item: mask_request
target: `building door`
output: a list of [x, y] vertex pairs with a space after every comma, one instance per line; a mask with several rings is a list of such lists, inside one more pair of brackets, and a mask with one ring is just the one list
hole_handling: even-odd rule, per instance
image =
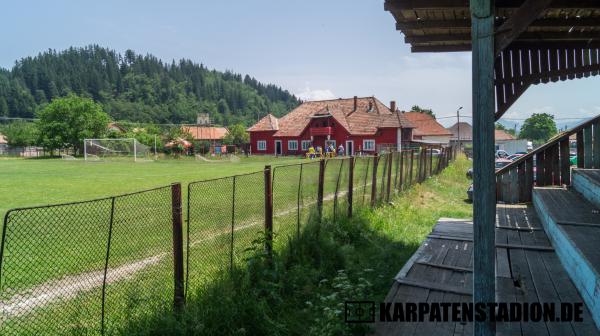
[[282, 141], [280, 140], [275, 140], [275, 155], [282, 155]]
[[346, 143], [346, 149], [345, 147], [346, 155], [349, 156], [353, 156], [354, 154], [354, 144], [353, 140], [347, 140]]

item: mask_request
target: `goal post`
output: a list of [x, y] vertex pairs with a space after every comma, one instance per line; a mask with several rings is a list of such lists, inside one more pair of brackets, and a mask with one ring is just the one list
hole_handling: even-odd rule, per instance
[[146, 146], [138, 141], [134, 138], [105, 138], [101, 139], [84, 139], [84, 160], [88, 161], [111, 160], [128, 160], [133, 159], [134, 162], [152, 160], [152, 155], [150, 147]]

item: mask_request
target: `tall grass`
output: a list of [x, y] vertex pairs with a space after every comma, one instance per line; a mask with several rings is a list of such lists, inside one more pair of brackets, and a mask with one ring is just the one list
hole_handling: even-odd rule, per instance
[[264, 254], [262, 237], [257, 236], [243, 264], [239, 264], [230, 272], [221, 273], [214, 281], [207, 282], [190, 294], [185, 310], [179, 313], [163, 308], [152, 315], [130, 319], [118, 333], [130, 335], [361, 335], [368, 333], [368, 325], [344, 324], [344, 300], [363, 300], [382, 301], [389, 289], [393, 277], [418, 247], [440, 217], [471, 218], [472, 206], [464, 200], [469, 182], [464, 175], [471, 162], [461, 157], [440, 175], [435, 176], [395, 197], [389, 206], [373, 210], [361, 210], [352, 218], [327, 219], [320, 223], [313, 221], [305, 225], [299, 237], [290, 238], [284, 249], [276, 250], [272, 260]]

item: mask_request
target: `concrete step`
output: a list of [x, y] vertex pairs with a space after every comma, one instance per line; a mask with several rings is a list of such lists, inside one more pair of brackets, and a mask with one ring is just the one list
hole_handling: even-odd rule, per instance
[[589, 201], [599, 207], [600, 207], [600, 169], [572, 169], [572, 182], [573, 188], [583, 196]]
[[600, 326], [600, 214], [597, 207], [576, 191], [557, 187], [540, 187], [533, 190], [533, 204], [545, 230], [563, 266], [578, 290], [591, 313], [597, 326]]

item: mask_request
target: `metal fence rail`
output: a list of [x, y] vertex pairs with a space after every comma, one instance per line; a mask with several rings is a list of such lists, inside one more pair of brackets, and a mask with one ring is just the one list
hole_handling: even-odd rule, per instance
[[438, 155], [429, 150], [410, 150], [386, 153], [381, 155], [321, 160], [271, 168], [267, 166], [264, 171], [189, 183], [185, 201], [187, 224], [183, 223], [181, 185], [175, 184], [130, 194], [82, 202], [10, 210], [5, 216], [0, 249], [0, 335], [33, 334], [101, 334], [118, 332], [127, 320], [139, 318], [171, 305], [181, 308], [188, 297], [217, 276], [228, 272], [236, 265], [243, 265], [248, 257], [258, 248], [270, 253], [283, 250], [290, 240], [300, 236], [304, 224], [327, 217], [334, 220], [351, 216], [356, 209], [375, 206], [389, 201], [397, 194], [445, 168], [454, 156], [454, 149], [446, 148]]

